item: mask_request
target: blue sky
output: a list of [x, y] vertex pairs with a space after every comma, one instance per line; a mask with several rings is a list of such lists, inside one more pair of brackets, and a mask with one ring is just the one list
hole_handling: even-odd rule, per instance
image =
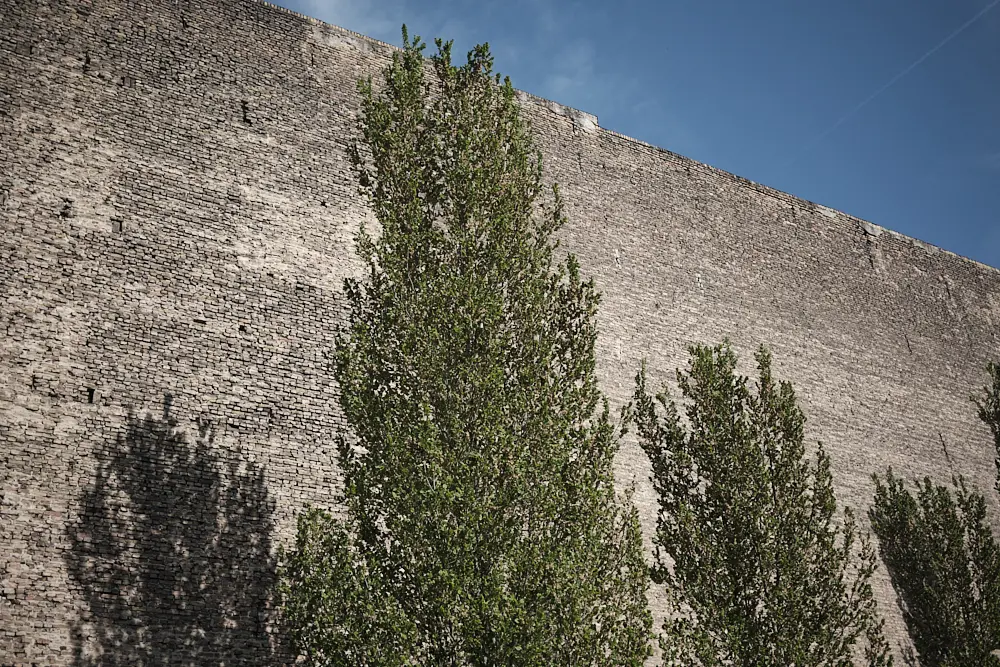
[[510, 76], [515, 87], [598, 115], [600, 125], [793, 194], [857, 216], [1000, 268], [1000, 0], [755, 0], [620, 0], [613, 2], [583, 0], [277, 0], [287, 8], [399, 45], [401, 23], [430, 42], [437, 36], [456, 40], [456, 53], [463, 54], [477, 42], [490, 42], [499, 71]]

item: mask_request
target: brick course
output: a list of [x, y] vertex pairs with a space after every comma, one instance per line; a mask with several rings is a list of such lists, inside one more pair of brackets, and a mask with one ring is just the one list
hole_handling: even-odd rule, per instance
[[[295, 513], [307, 502], [334, 507], [339, 474], [333, 461], [333, 436], [341, 426], [328, 361], [334, 330], [343, 317], [342, 279], [358, 272], [351, 236], [365, 215], [344, 157], [358, 107], [355, 80], [384, 66], [392, 47], [254, 0], [0, 0], [0, 351], [0, 664], [131, 664], [168, 655], [177, 664], [264, 664], [289, 658], [273, 629], [264, 585], [273, 575], [273, 552], [292, 537]], [[547, 177], [561, 183], [571, 221], [560, 236], [603, 292], [598, 372], [614, 407], [628, 399], [641, 357], [658, 381], [686, 362], [686, 344], [729, 337], [746, 360], [760, 342], [772, 347], [777, 374], [794, 382], [807, 414], [809, 439], [823, 441], [832, 455], [839, 499], [863, 513], [871, 499], [870, 473], [891, 465], [905, 475], [963, 473], [984, 490], [992, 487], [993, 465], [986, 432], [967, 397], [985, 381], [985, 362], [999, 357], [1000, 272], [849, 216], [762, 186], [599, 127], [591, 115], [524, 95], [524, 105], [543, 146]], [[630, 440], [618, 458], [621, 483], [637, 482], [636, 500], [650, 530], [655, 506], [644, 456]], [[906, 635], [885, 575], [876, 582], [893, 642], [905, 646]]]

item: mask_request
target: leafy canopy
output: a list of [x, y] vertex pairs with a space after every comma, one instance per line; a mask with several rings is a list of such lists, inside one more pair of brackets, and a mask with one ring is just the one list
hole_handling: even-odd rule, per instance
[[636, 513], [629, 500], [616, 495], [611, 465], [621, 439], [595, 381], [595, 318], [599, 297], [592, 282], [581, 278], [575, 258], [557, 259], [553, 233], [565, 222], [559, 191], [544, 189], [541, 161], [510, 82], [494, 74], [488, 46], [476, 46], [463, 66], [452, 65], [451, 43], [437, 40], [438, 53], [425, 62], [419, 37], [410, 41], [404, 28], [405, 49], [395, 54], [377, 89], [371, 80], [361, 81], [360, 141], [350, 153], [355, 174], [377, 222], [375, 229], [362, 228], [356, 240], [365, 280], [346, 282], [349, 323], [336, 342], [335, 375], [341, 389], [340, 406], [350, 428], [338, 441], [338, 459], [344, 475], [344, 517], [312, 508], [300, 517], [297, 541], [283, 568], [284, 611], [296, 646], [317, 665], [640, 665], [646, 657], [651, 623], [646, 604], [647, 574]]
[[[889, 468], [884, 479], [873, 475], [876, 491], [870, 518], [880, 544], [880, 551], [898, 595], [908, 630], [921, 664], [925, 667], [979, 667], [1000, 664], [994, 653], [1000, 646], [1000, 545], [991, 531], [984, 494], [968, 487], [963, 477], [953, 478], [951, 488], [935, 483], [928, 477], [914, 483], [915, 494]], [[1000, 493], [1000, 365], [989, 364], [990, 384], [975, 398], [979, 416], [991, 429], [998, 462], [997, 489]]]
[[727, 343], [716, 347], [693, 346], [688, 371], [676, 374], [684, 404], [681, 409], [665, 390], [654, 397], [647, 392], [645, 368], [639, 373], [632, 411], [642, 446], [650, 458], [660, 509], [655, 540], [658, 556], [653, 578], [666, 586], [670, 615], [660, 639], [666, 663], [686, 665], [851, 665], [855, 656], [863, 655], [870, 666], [892, 664], [869, 581], [875, 567], [874, 552], [859, 533], [849, 508], [838, 523], [828, 456], [820, 445], [815, 457], [807, 457], [803, 442], [804, 419], [790, 384], [773, 379], [770, 356], [762, 347], [756, 356], [759, 374], [755, 392], [736, 370], [737, 358]]

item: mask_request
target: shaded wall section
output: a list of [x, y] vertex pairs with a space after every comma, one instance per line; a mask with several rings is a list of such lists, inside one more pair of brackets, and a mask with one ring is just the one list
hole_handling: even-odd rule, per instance
[[[78, 563], [80, 524], [112, 549], [130, 524], [119, 521], [142, 503], [118, 493], [115, 513], [95, 513], [92, 495], [114, 460], [137, 463], [119, 450], [146, 414], [163, 415], [164, 395], [170, 395], [169, 434], [190, 449], [213, 432], [203, 465], [168, 480], [197, 490], [216, 469], [219, 493], [266, 494], [267, 520], [252, 524], [270, 553], [292, 536], [294, 516], [305, 501], [330, 506], [339, 481], [331, 438], [340, 425], [328, 361], [333, 331], [343, 316], [341, 280], [357, 271], [351, 237], [365, 214], [345, 161], [358, 107], [355, 80], [386, 63], [391, 47], [252, 0], [0, 0], [0, 327], [0, 657], [56, 665], [91, 660], [108, 650], [107, 635], [157, 636], [153, 598], [128, 592], [100, 604], [121, 605], [143, 630], [95, 627], [94, 579]], [[667, 379], [686, 359], [686, 344], [729, 337], [746, 358], [759, 342], [772, 346], [777, 373], [793, 381], [804, 401], [809, 438], [823, 440], [831, 454], [840, 499], [863, 511], [871, 498], [870, 473], [890, 464], [905, 475], [962, 473], [988, 489], [993, 472], [986, 428], [977, 421], [967, 396], [984, 381], [984, 363], [999, 356], [1000, 272], [600, 128], [590, 115], [525, 96], [525, 105], [543, 146], [548, 176], [562, 184], [571, 222], [561, 235], [603, 292], [598, 373], [614, 404], [628, 400], [640, 358], [647, 357], [654, 379]], [[242, 606], [208, 597], [205, 614], [169, 627], [226, 626], [202, 652], [169, 657], [207, 665], [217, 647], [242, 640], [260, 664], [282, 660], [264, 621], [269, 601], [263, 594]], [[631, 441], [618, 459], [621, 482], [635, 480], [647, 530], [656, 520], [646, 461]], [[196, 511], [181, 536], [193, 543], [214, 540], [227, 512]], [[905, 631], [886, 577], [880, 574], [879, 593], [894, 643], [906, 644]], [[228, 561], [204, 544], [208, 557], [181, 560], [193, 581]], [[169, 556], [168, 541], [147, 540], [150, 551]]]
[[278, 636], [272, 637], [270, 599], [277, 575], [271, 544], [274, 510], [260, 467], [251, 462], [225, 458], [214, 445], [215, 434], [210, 422], [199, 422], [196, 436], [190, 440], [170, 415], [170, 396], [166, 398], [162, 416], [129, 416], [125, 431], [111, 447], [100, 450], [95, 477], [78, 497], [79, 515], [67, 528], [70, 549], [65, 555], [69, 575], [85, 597], [88, 611], [72, 627], [74, 665], [151, 665], [166, 659], [182, 664], [264, 664], [281, 653]]

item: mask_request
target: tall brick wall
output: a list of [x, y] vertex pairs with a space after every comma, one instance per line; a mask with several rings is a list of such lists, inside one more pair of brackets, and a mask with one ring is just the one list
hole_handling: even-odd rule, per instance
[[[0, 465], [0, 664], [130, 664], [168, 657], [182, 664], [265, 664], [289, 657], [269, 625], [274, 551], [291, 537], [295, 513], [307, 502], [331, 506], [338, 484], [331, 437], [340, 426], [328, 361], [333, 331], [343, 315], [340, 282], [358, 269], [350, 242], [363, 212], [344, 159], [358, 104], [354, 81], [386, 63], [390, 47], [252, 0], [0, 0]], [[614, 405], [627, 401], [641, 357], [661, 380], [686, 361], [685, 345], [729, 337], [745, 357], [761, 342], [773, 348], [778, 373], [794, 382], [808, 416], [807, 432], [831, 451], [840, 500], [864, 511], [871, 497], [870, 473], [890, 465], [907, 475], [962, 473], [987, 489], [994, 474], [985, 431], [967, 398], [984, 380], [983, 365], [999, 355], [1000, 272], [597, 127], [589, 115], [526, 96], [526, 107], [543, 146], [548, 175], [564, 188], [570, 221], [561, 238], [603, 290], [598, 373]], [[619, 458], [619, 480], [638, 484], [637, 499], [649, 529], [655, 505], [642, 452], [630, 441]], [[880, 572], [879, 595], [895, 643], [907, 641], [891, 589]]]

